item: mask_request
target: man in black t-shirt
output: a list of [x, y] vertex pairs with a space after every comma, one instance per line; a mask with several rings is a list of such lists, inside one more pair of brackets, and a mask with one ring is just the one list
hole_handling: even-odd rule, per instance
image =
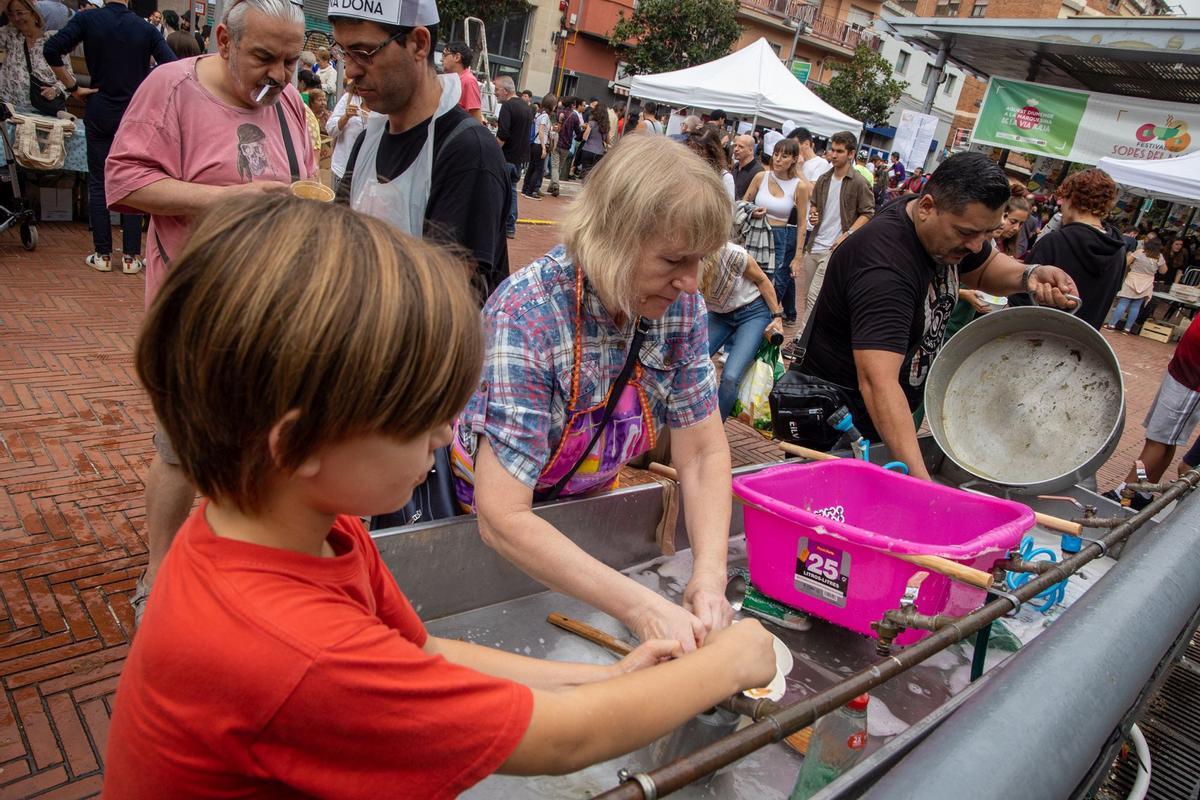
[[533, 111], [525, 100], [516, 94], [515, 85], [510, 76], [500, 76], [494, 82], [496, 97], [501, 103], [498, 115], [498, 126], [496, 137], [502, 149], [505, 165], [511, 186], [509, 214], [506, 219], [506, 232], [509, 239], [515, 237], [518, 212], [517, 199], [517, 184], [523, 167], [528, 163], [530, 155], [530, 139], [533, 121]]
[[380, 6], [362, 6], [330, 0], [330, 15], [338, 58], [355, 87], [374, 112], [353, 147], [338, 192], [337, 201], [387, 221], [403, 231], [462, 248], [473, 257], [477, 267], [476, 282], [484, 299], [508, 274], [507, 242], [503, 230], [509, 207], [509, 186], [501, 153], [492, 134], [456, 103], [462, 85], [457, 75], [437, 76], [433, 66], [433, 44], [436, 40], [437, 10], [430, 0], [402, 0], [375, 15]]
[[919, 405], [930, 366], [942, 344], [944, 329], [961, 285], [1002, 296], [1021, 291], [1032, 292], [1040, 304], [1070, 308], [1066, 294], [1078, 294], [1074, 283], [1066, 273], [1055, 267], [1023, 264], [993, 249], [987, 239], [1000, 223], [1011, 190], [1002, 170], [981, 153], [961, 153], [946, 160], [930, 178], [921, 195], [897, 199], [838, 246], [829, 259], [825, 282], [814, 306], [811, 337], [800, 371], [844, 387], [857, 426], [868, 439], [885, 442], [892, 457], [905, 463], [913, 476], [929, 478], [920, 454], [912, 412]]

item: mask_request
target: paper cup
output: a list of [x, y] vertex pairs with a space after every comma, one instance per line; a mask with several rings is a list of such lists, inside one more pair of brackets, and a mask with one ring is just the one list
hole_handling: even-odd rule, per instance
[[334, 201], [335, 196], [334, 191], [329, 187], [316, 181], [304, 180], [300, 180], [291, 184], [291, 191], [295, 197], [329, 203]]

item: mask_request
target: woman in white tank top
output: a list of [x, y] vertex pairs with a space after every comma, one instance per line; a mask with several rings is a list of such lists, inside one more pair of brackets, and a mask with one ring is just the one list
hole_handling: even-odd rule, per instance
[[786, 324], [796, 320], [796, 294], [791, 265], [797, 254], [797, 226], [789, 223], [789, 218], [806, 220], [812, 185], [798, 169], [799, 147], [795, 139], [786, 138], [776, 143], [772, 156], [772, 169], [759, 172], [752, 180], [743, 199], [755, 205], [754, 216], [761, 217], [765, 215], [774, 235], [774, 266], [772, 278], [778, 298], [783, 307]]

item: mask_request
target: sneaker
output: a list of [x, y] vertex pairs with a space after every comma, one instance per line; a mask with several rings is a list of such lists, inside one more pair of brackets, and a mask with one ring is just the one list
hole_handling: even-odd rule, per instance
[[145, 582], [144, 574], [138, 581], [134, 593], [130, 598], [130, 604], [134, 613], [134, 617], [135, 627], [140, 626], [144, 614], [150, 591], [150, 587]]
[[123, 263], [122, 270], [124, 274], [136, 274], [142, 271], [144, 267], [143, 261], [135, 256], [129, 256], [123, 256]]
[[516, 235], [516, 231], [507, 231], [506, 235], [508, 239], [515, 239]]
[[558, 187], [554, 187], [549, 190], [549, 194], [554, 197], [560, 197], [560, 191]]
[[543, 199], [544, 195], [540, 190], [535, 190], [532, 196], [535, 199], [539, 200]]
[[111, 256], [94, 253], [86, 257], [85, 262], [89, 267], [101, 272], [111, 272]]

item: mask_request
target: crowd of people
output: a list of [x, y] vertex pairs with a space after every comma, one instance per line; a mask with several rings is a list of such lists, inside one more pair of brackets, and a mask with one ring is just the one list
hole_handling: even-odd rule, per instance
[[[645, 745], [737, 690], [766, 684], [775, 670], [771, 639], [756, 622], [734, 622], [726, 588], [731, 465], [725, 430], [741, 381], [766, 339], [781, 341], [787, 323], [802, 330], [786, 349], [793, 375], [837, 393], [866, 437], [879, 441], [918, 478], [930, 479], [916, 439], [924, 380], [944, 341], [995, 298], [1075, 310], [1092, 325], [1131, 328], [1158, 276], [1178, 277], [1199, 253], [1189, 240], [1113, 226], [1116, 186], [1102, 170], [1081, 170], [1058, 186], [1050, 218], [983, 153], [952, 154], [932, 171], [866, 150], [850, 130], [819, 137], [802, 125], [746, 131], [725, 114], [520, 92], [509, 74], [482, 86], [464, 41], [440, 46], [434, 0], [329, 5], [330, 47], [305, 50], [304, 11], [289, 0], [242, 0], [193, 37], [176, 14], [138, 16], [119, 0], [73, 15], [52, 35], [41, 0], [6, 0], [0, 91], [23, 102], [85, 99], [95, 270], [112, 269], [110, 209], [122, 214], [124, 272], [146, 271], [146, 314], [135, 362], [155, 412], [154, 459], [145, 482], [149, 565], [132, 600], [139, 628], [118, 689], [105, 766], [106, 795], [286, 793], [453, 796], [492, 773], [568, 772]], [[548, 662], [430, 636], [373, 545], [362, 519], [399, 524], [473, 511], [484, 541], [531, 578], [619, 619], [643, 644], [612, 668]], [[607, 566], [534, 511], [534, 504], [610, 490], [623, 467], [653, 459], [677, 464], [693, 558], [680, 604]], [[1163, 469], [1200, 419], [1200, 332], [1187, 334], [1147, 421], [1148, 461]], [[554, 247], [528, 265], [508, 262], [521, 203], [559, 195], [566, 181], [580, 181]], [[327, 158], [332, 176], [331, 205], [293, 195]], [[66, 57], [81, 44], [92, 84], [78, 84]]]

